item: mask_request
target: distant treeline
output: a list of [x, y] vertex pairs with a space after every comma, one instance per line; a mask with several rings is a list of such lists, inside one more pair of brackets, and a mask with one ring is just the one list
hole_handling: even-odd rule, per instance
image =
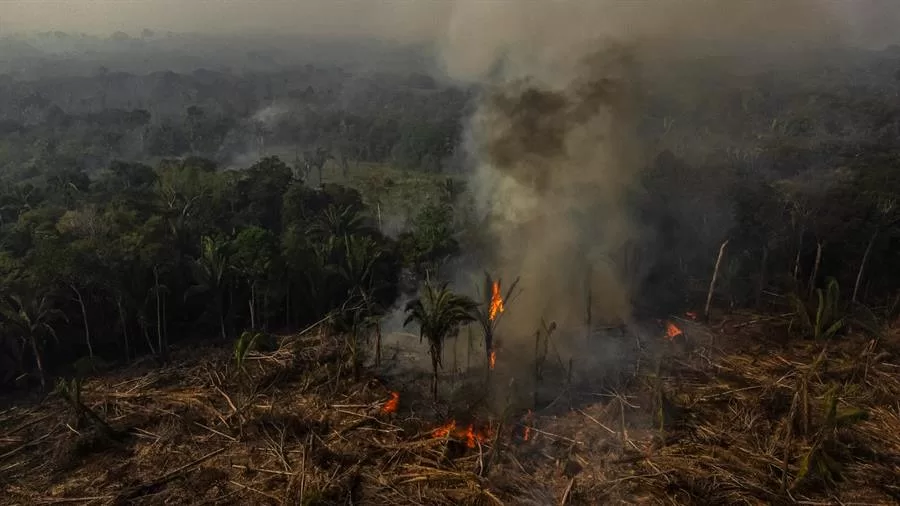
[[354, 76], [338, 68], [321, 68], [307, 65], [280, 71], [238, 74], [201, 69], [188, 74], [165, 72], [137, 75], [100, 69], [88, 77], [49, 77], [36, 80], [22, 80], [0, 75], [0, 168], [5, 176], [20, 179], [31, 170], [39, 172], [58, 165], [76, 166], [92, 172], [117, 159], [144, 161], [177, 156], [204, 156], [227, 166], [237, 157], [258, 159], [274, 150], [293, 152], [298, 159], [315, 152], [325, 153], [341, 166], [357, 162], [393, 163], [399, 167], [435, 171], [449, 163], [459, 142], [463, 116], [471, 93], [443, 85], [423, 74], [402, 75], [374, 74]]

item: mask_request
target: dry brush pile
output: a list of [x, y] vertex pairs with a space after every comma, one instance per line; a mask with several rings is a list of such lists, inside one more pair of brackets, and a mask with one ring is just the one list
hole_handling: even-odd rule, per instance
[[446, 407], [433, 404], [428, 395], [428, 380], [394, 389], [374, 377], [354, 382], [348, 354], [340, 340], [321, 333], [261, 341], [234, 356], [217, 349], [185, 351], [168, 368], [140, 370], [140, 366], [101, 378], [60, 384], [55, 394], [35, 405], [21, 404], [0, 410], [0, 481], [3, 504], [594, 504], [611, 502], [705, 504], [853, 503], [886, 504], [900, 500], [900, 419], [898, 367], [890, 362], [900, 353], [900, 340], [895, 333], [877, 340], [850, 338], [824, 347], [808, 343], [780, 344], [763, 339], [768, 327], [731, 322], [717, 329], [684, 323], [684, 333], [651, 347], [634, 378], [615, 391], [600, 385], [576, 384], [563, 401], [532, 412], [508, 411], [493, 418], [480, 413], [474, 430], [463, 423], [447, 428]]

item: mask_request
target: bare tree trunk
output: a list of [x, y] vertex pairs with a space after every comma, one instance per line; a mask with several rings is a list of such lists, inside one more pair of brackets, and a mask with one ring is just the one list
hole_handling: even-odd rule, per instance
[[162, 329], [162, 310], [160, 290], [158, 269], [155, 265], [153, 270], [154, 274], [156, 310], [158, 350], [161, 358], [164, 362], [167, 361], [168, 352]]
[[285, 306], [285, 323], [286, 329], [291, 330], [291, 284], [289, 281], [286, 285]]
[[219, 317], [220, 329], [220, 336], [223, 341], [227, 340], [227, 335], [225, 323], [225, 319], [226, 315], [224, 309], [223, 298], [221, 295], [217, 295], [216, 298], [217, 308], [217, 312]]
[[863, 256], [855, 282], [851, 301], [856, 303], [859, 289], [863, 276], [864, 269], [880, 229], [877, 226], [871, 237]]
[[468, 326], [467, 333], [467, 374], [471, 367], [471, 353], [473, 345], [474, 337], [473, 331], [471, 326]]
[[586, 269], [585, 284], [585, 317], [586, 331], [585, 340], [589, 342], [592, 332], [592, 270], [589, 264]]
[[121, 298], [121, 296], [117, 296], [116, 301], [122, 329], [125, 348], [126, 361], [130, 361], [131, 356], [130, 351], [130, 343], [129, 339], [126, 319], [124, 310]]
[[168, 338], [167, 315], [167, 301], [165, 292], [162, 292], [161, 297], [161, 312], [162, 316], [161, 321], [161, 325], [163, 340], [166, 346], [166, 350], [168, 350]]
[[38, 347], [36, 338], [32, 336], [29, 339], [31, 345], [35, 360], [36, 366], [38, 370], [39, 378], [41, 384], [41, 388], [44, 389], [46, 388], [46, 378], [43, 366], [42, 359]]
[[763, 246], [763, 252], [759, 277], [755, 300], [755, 306], [758, 310], [762, 304], [762, 294], [765, 288], [766, 284], [767, 265], [769, 252], [768, 246]]
[[221, 332], [223, 340], [227, 340], [227, 335], [225, 331], [225, 318], [228, 317], [229, 321], [229, 326], [234, 330], [235, 326], [234, 321], [234, 314], [232, 310], [234, 307], [234, 292], [233, 287], [228, 287], [228, 310], [227, 315], [224, 306], [224, 297], [222, 297], [218, 300], [219, 308]]
[[380, 324], [376, 324], [375, 328], [376, 336], [375, 364], [378, 368], [381, 363], [381, 349], [382, 335], [381, 331]]
[[537, 409], [538, 399], [538, 394], [541, 378], [541, 364], [542, 362], [539, 354], [540, 350], [540, 329], [535, 333], [534, 354], [534, 376], [533, 399], [532, 409]]
[[157, 352], [153, 346], [151, 338], [150, 338], [146, 323], [142, 319], [140, 324], [141, 332], [145, 338], [147, 344], [149, 349], [153, 355], [157, 355]]
[[809, 298], [811, 299], [815, 291], [816, 286], [816, 282], [820, 265], [823, 247], [822, 241], [817, 241], [816, 255], [813, 269], [811, 273], [809, 281], [808, 294]]
[[[800, 231], [799, 242], [796, 255], [795, 257], [793, 273], [793, 277], [795, 284], [799, 281], [799, 275], [800, 261], [802, 250], [804, 234], [805, 231], [802, 228]], [[799, 293], [799, 286], [798, 291]]]
[[73, 283], [70, 287], [76, 295], [76, 300], [79, 304], [82, 316], [85, 333], [85, 339], [89, 354], [89, 358], [93, 361], [94, 355], [88, 319], [83, 298], [81, 293]]
[[251, 293], [249, 302], [250, 318], [251, 321], [250, 324], [251, 329], [256, 330], [255, 307], [255, 283], [251, 283], [250, 290], [251, 288]]
[[268, 332], [269, 326], [269, 322], [268, 299], [268, 293], [264, 288], [263, 293], [263, 298], [262, 311], [263, 309], [262, 317], [263, 321], [262, 322], [263, 330]]
[[721, 244], [715, 265], [713, 275], [709, 286], [706, 303], [704, 311], [704, 318], [709, 321], [710, 307], [717, 279], [724, 253], [729, 241], [727, 239]]
[[361, 376], [361, 372], [359, 356], [359, 341], [358, 331], [354, 328], [351, 335], [351, 354], [353, 375], [355, 381], [359, 381]]
[[436, 350], [432, 350], [432, 364], [433, 370], [432, 383], [431, 387], [433, 399], [436, 402], [438, 399], [438, 358], [436, 354], [437, 352]]

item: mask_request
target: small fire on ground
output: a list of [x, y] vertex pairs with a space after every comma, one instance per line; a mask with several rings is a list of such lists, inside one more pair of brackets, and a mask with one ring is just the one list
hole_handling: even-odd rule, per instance
[[679, 328], [672, 322], [666, 322], [666, 339], [670, 341], [674, 340], [677, 337], [683, 335], [683, 331]]
[[492, 436], [490, 428], [482, 430], [476, 430], [473, 423], [465, 427], [458, 427], [455, 420], [451, 420], [446, 424], [437, 428], [432, 431], [433, 438], [440, 438], [451, 437], [465, 442], [467, 448], [475, 448], [477, 443], [482, 444]]
[[385, 403], [382, 408], [382, 413], [393, 413], [397, 411], [399, 405], [399, 401], [400, 395], [398, 392], [391, 392], [391, 399], [386, 402]]

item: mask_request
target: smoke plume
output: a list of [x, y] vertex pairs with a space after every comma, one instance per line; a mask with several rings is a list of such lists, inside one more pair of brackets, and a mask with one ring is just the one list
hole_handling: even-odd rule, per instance
[[629, 204], [648, 153], [635, 128], [641, 118], [641, 98], [667, 87], [659, 78], [672, 66], [703, 59], [716, 62], [716, 73], [735, 74], [750, 66], [781, 62], [837, 42], [843, 32], [826, 3], [809, 0], [753, 1], [686, 0], [665, 2], [577, 1], [520, 2], [484, 2], [468, 0], [455, 2], [447, 36], [441, 44], [444, 67], [452, 77], [486, 85], [469, 129], [469, 148], [476, 163], [473, 188], [491, 224], [489, 229], [496, 268], [505, 279], [521, 276], [522, 294], [509, 311], [517, 316], [505, 319], [504, 334], [530, 336], [542, 317], [570, 327], [585, 323], [588, 299], [593, 322], [629, 322], [632, 292], [641, 271], [632, 264], [636, 248], [646, 237]]

